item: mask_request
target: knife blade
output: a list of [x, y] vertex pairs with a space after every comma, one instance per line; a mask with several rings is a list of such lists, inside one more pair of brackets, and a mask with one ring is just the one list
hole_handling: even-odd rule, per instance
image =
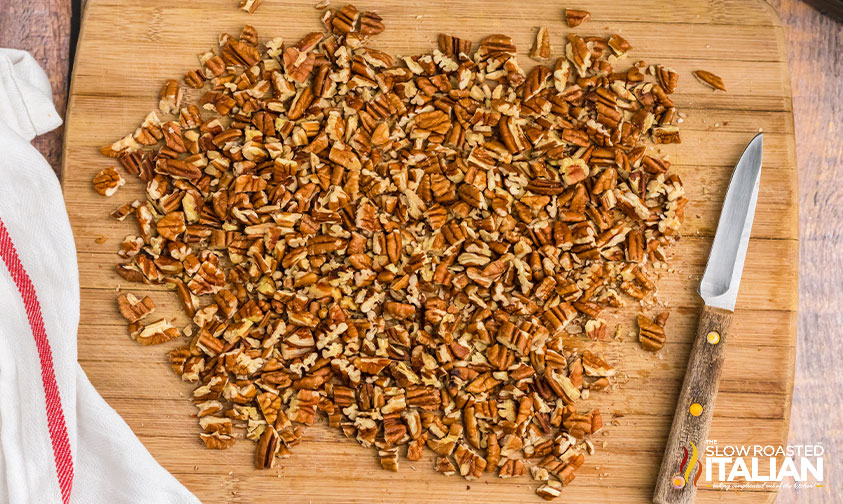
[[763, 137], [760, 132], [748, 144], [734, 169], [726, 195], [706, 268], [697, 291], [704, 301], [696, 334], [667, 442], [653, 497], [654, 504], [688, 504], [694, 501], [697, 483], [702, 471], [700, 455], [705, 449], [705, 443], [709, 432], [725, 354], [725, 350], [750, 237], [760, 184], [763, 144]]
[[707, 306], [734, 311], [737, 295], [753, 221], [760, 183], [761, 161], [763, 146], [763, 134], [759, 133], [750, 142], [744, 151], [733, 173], [726, 195], [708, 260], [698, 291]]

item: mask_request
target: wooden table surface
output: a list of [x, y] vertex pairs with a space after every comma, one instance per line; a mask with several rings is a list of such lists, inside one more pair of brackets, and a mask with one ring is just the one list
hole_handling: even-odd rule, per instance
[[[837, 363], [843, 347], [838, 328], [843, 327], [843, 253], [843, 233], [839, 223], [843, 221], [843, 120], [843, 66], [843, 25], [799, 0], [768, 0], [782, 18], [788, 38], [799, 173], [799, 220], [800, 252], [799, 277], [799, 334], [789, 442], [801, 444], [822, 444], [827, 454], [826, 483], [823, 489], [781, 489], [778, 502], [834, 502], [843, 491], [839, 458], [843, 450], [843, 423], [839, 420], [843, 402], [843, 368]], [[78, 7], [69, 0], [30, 0], [26, 2], [2, 0], [0, 4], [0, 46], [29, 50], [46, 70], [50, 77], [57, 109], [63, 116], [66, 104], [74, 24], [78, 22]], [[61, 160], [62, 128], [36, 139], [34, 143], [58, 172]]]

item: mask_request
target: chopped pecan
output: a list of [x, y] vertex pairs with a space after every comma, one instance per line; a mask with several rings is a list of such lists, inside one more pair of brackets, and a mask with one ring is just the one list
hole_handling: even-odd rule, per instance
[[315, 55], [311, 52], [304, 52], [294, 46], [286, 49], [283, 54], [283, 58], [284, 68], [287, 74], [296, 82], [302, 83], [312, 74], [315, 61]]
[[255, 467], [258, 469], [268, 469], [273, 467], [280, 447], [280, 438], [273, 425], [268, 425], [258, 441], [255, 456]]
[[606, 338], [607, 325], [605, 321], [601, 319], [593, 319], [586, 322], [585, 327], [586, 332], [589, 337], [594, 340], [605, 340]]
[[648, 351], [655, 352], [663, 348], [666, 340], [665, 332], [663, 327], [652, 320], [643, 315], [638, 315], [637, 320], [639, 328], [639, 340], [643, 348]]
[[509, 459], [500, 466], [499, 477], [505, 479], [524, 475], [527, 471], [523, 461], [519, 459]]
[[609, 377], [615, 375], [615, 369], [603, 360], [591, 352], [587, 350], [583, 352], [582, 361], [582, 365], [586, 375], [596, 377]]
[[255, 12], [261, 4], [261, 0], [241, 0], [240, 5], [240, 9], [251, 14]]
[[201, 71], [202, 70], [192, 70], [187, 72], [184, 76], [184, 80], [186, 84], [195, 89], [200, 89], [204, 86], [205, 78]]
[[180, 336], [181, 332], [168, 321], [163, 319], [142, 327], [139, 322], [130, 323], [130, 334], [137, 342], [143, 345], [154, 345], [164, 343], [172, 340]]
[[550, 480], [544, 484], [539, 487], [536, 491], [537, 495], [538, 495], [545, 500], [552, 500], [560, 496], [562, 489], [562, 484], [559, 482], [554, 480]]
[[584, 22], [588, 20], [591, 16], [590, 12], [583, 10], [574, 9], [570, 9], [566, 8], [564, 12], [567, 24], [570, 28], [576, 27], [580, 25]]
[[537, 32], [535, 40], [530, 52], [530, 57], [536, 60], [541, 60], [548, 59], [551, 53], [550, 38], [548, 31], [546, 27], [540, 27]]
[[630, 51], [632, 48], [628, 41], [616, 33], [610, 36], [607, 42], [608, 45], [617, 56], [622, 56]]
[[464, 477], [469, 480], [479, 478], [485, 470], [487, 463], [485, 459], [463, 444], [458, 444], [455, 449], [453, 455], [460, 473]]
[[399, 471], [398, 470], [398, 447], [387, 448], [379, 449], [378, 452], [380, 458], [380, 462], [383, 469], [395, 472]]
[[676, 89], [678, 83], [679, 75], [675, 70], [658, 64], [655, 71], [659, 82], [665, 93], [672, 94]]
[[125, 319], [131, 323], [136, 322], [155, 311], [155, 304], [149, 296], [145, 296], [141, 301], [131, 293], [123, 293], [118, 296], [118, 307], [121, 314]]
[[448, 56], [453, 57], [458, 57], [462, 54], [469, 55], [472, 45], [471, 41], [444, 34], [440, 34], [438, 38], [438, 45], [440, 50]]
[[180, 106], [183, 94], [183, 92], [175, 79], [168, 79], [163, 85], [159, 95], [159, 109], [165, 114], [177, 112]]
[[373, 12], [368, 11], [363, 13], [360, 19], [360, 25], [359, 30], [362, 35], [378, 35], [384, 31], [385, 27], [380, 16]]
[[439, 473], [450, 476], [456, 473], [456, 469], [455, 467], [448, 457], [440, 456], [436, 458], [434, 464], [434, 470]]
[[710, 72], [702, 70], [693, 71], [693, 75], [703, 84], [715, 90], [720, 90], [725, 92], [726, 88], [722, 78]]
[[199, 435], [201, 439], [209, 449], [223, 450], [232, 447], [235, 443], [236, 439], [232, 435], [221, 434], [217, 432], [211, 433], [203, 433]]
[[101, 195], [109, 197], [115, 194], [119, 188], [125, 184], [125, 180], [120, 175], [115, 167], [109, 167], [98, 172], [93, 181], [94, 190]]
[[186, 230], [186, 226], [184, 213], [180, 212], [171, 212], [158, 221], [157, 226], [157, 233], [166, 239], [174, 241]]

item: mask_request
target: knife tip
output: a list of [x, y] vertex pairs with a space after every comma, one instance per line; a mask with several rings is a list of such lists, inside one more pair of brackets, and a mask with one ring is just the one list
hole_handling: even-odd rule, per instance
[[763, 132], [759, 131], [750, 141], [745, 149], [745, 152], [751, 149], [763, 149]]

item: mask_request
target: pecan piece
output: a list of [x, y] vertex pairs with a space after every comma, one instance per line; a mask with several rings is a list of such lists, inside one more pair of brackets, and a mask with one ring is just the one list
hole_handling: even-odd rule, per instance
[[256, 11], [261, 4], [261, 0], [241, 0], [239, 8], [244, 11], [252, 14]]
[[479, 51], [481, 57], [496, 57], [502, 55], [511, 55], [516, 53], [516, 47], [509, 36], [500, 34], [496, 34], [488, 36], [481, 40], [480, 44]]
[[451, 122], [446, 113], [439, 110], [433, 110], [433, 111], [421, 113], [415, 119], [415, 126], [420, 129], [442, 134], [447, 133], [451, 126]]
[[637, 318], [639, 329], [639, 340], [643, 348], [648, 351], [655, 352], [663, 348], [666, 340], [665, 332], [663, 327], [645, 316], [639, 314]]
[[540, 496], [543, 499], [549, 501], [561, 496], [562, 486], [560, 482], [554, 480], [550, 480], [536, 489], [536, 494]]
[[174, 241], [178, 239], [178, 236], [186, 230], [185, 216], [183, 212], [171, 212], [158, 221], [156, 228], [159, 235], [169, 240]]
[[201, 70], [194, 70], [189, 71], [184, 75], [184, 79], [185, 83], [192, 88], [196, 89], [200, 89], [204, 86], [205, 78], [201, 71]]
[[168, 321], [162, 319], [158, 321], [145, 326], [141, 326], [138, 321], [130, 324], [130, 334], [137, 342], [143, 345], [154, 345], [164, 343], [172, 340], [180, 336], [181, 332]]
[[521, 476], [527, 473], [527, 469], [522, 460], [507, 459], [502, 465], [499, 472], [499, 478], [506, 479]]
[[609, 37], [607, 44], [617, 56], [622, 56], [630, 51], [632, 48], [628, 41], [619, 35], [618, 34], [614, 34]]
[[398, 447], [392, 447], [388, 448], [379, 449], [378, 452], [382, 468], [389, 471], [398, 472]]
[[541, 60], [548, 59], [551, 53], [550, 38], [548, 31], [546, 27], [540, 27], [537, 31], [535, 40], [530, 52], [530, 57], [536, 60]]
[[661, 126], [653, 127], [652, 133], [655, 143], [660, 144], [681, 143], [681, 140], [678, 127], [669, 125], [665, 125]]
[[566, 56], [573, 65], [581, 77], [586, 77], [588, 70], [591, 66], [592, 62], [592, 54], [585, 42], [582, 38], [574, 34], [568, 34], [568, 43], [566, 46]]
[[679, 74], [673, 69], [660, 65], [656, 66], [656, 75], [659, 82], [665, 93], [670, 94], [674, 93], [678, 84]]
[[470, 54], [472, 43], [468, 40], [444, 34], [440, 34], [438, 38], [438, 45], [440, 50], [449, 57], [458, 57], [462, 54]]
[[177, 81], [173, 79], [168, 79], [164, 84], [159, 94], [159, 109], [165, 114], [177, 112], [180, 106], [183, 94], [183, 90], [180, 87]]
[[221, 434], [217, 432], [205, 433], [200, 434], [200, 438], [209, 449], [222, 450], [228, 449], [234, 445], [236, 440], [233, 436], [229, 435]]
[[526, 189], [537, 194], [553, 196], [561, 194], [564, 192], [565, 188], [561, 182], [547, 179], [535, 179], [530, 181], [526, 187]]
[[381, 33], [384, 31], [385, 27], [380, 16], [373, 12], [368, 11], [363, 13], [360, 19], [360, 25], [359, 30], [362, 35], [376, 35]]
[[110, 167], [104, 169], [97, 173], [93, 180], [94, 189], [98, 194], [109, 197], [115, 194], [119, 188], [125, 184], [125, 180], [120, 175], [115, 167]]
[[218, 292], [225, 284], [225, 273], [216, 265], [207, 261], [200, 264], [197, 272], [187, 284], [187, 287], [195, 294], [199, 295]]
[[412, 305], [403, 303], [399, 303], [390, 301], [385, 303], [385, 311], [392, 316], [399, 319], [405, 319], [414, 317], [416, 312], [415, 307]]
[[173, 121], [168, 121], [170, 122], [163, 123], [161, 129], [164, 136], [167, 147], [178, 153], [185, 153], [186, 151], [184, 139], [179, 124]]
[[456, 473], [456, 469], [453, 464], [448, 457], [438, 456], [434, 462], [434, 470], [437, 472], [447, 476], [450, 476]]
[[293, 100], [288, 113], [288, 118], [291, 120], [295, 120], [301, 118], [304, 114], [304, 113], [313, 101], [314, 97], [313, 93], [310, 87], [305, 87], [300, 90]]
[[703, 84], [715, 90], [720, 90], [725, 92], [726, 88], [722, 78], [710, 72], [702, 70], [693, 71], [693, 75]]
[[283, 59], [285, 72], [295, 81], [301, 83], [305, 82], [312, 72], [316, 58], [312, 52], [304, 52], [295, 47], [288, 47], [283, 54]]
[[276, 456], [280, 448], [280, 438], [273, 425], [268, 425], [261, 436], [257, 444], [255, 455], [255, 467], [258, 469], [268, 469], [274, 466]]
[[584, 22], [588, 20], [591, 16], [590, 12], [583, 10], [574, 9], [570, 9], [566, 8], [564, 12], [566, 20], [568, 27], [574, 28], [580, 25]]
[[118, 296], [118, 307], [121, 314], [125, 319], [131, 323], [138, 321], [155, 311], [155, 304], [149, 296], [145, 296], [141, 301], [131, 293], [123, 293]]
[[333, 32], [339, 34], [346, 34], [355, 31], [360, 14], [355, 6], [348, 4], [333, 13], [333, 17], [330, 20], [330, 26]]
[[488, 461], [473, 451], [465, 445], [460, 443], [456, 447], [453, 454], [458, 468], [461, 475], [467, 479], [475, 479], [480, 477], [486, 468], [487, 462]]

